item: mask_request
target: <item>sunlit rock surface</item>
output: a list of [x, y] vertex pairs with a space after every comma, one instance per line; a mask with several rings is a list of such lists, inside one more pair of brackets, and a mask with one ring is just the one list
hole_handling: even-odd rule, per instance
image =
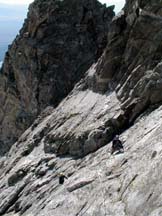
[[[0, 158], [0, 215], [9, 216], [66, 216], [162, 216], [162, 210], [161, 200], [162, 196], [162, 166], [161, 162], [162, 152], [162, 133], [161, 76], [162, 72], [161, 65], [161, 32], [162, 26], [161, 1], [127, 1], [123, 11], [113, 19], [108, 35], [108, 44], [103, 54], [96, 63], [92, 64], [72, 90], [59, 104], [56, 108], [47, 106], [12, 147], [8, 154]], [[110, 153], [112, 139], [115, 134], [119, 134], [124, 146], [124, 153], [111, 155]], [[69, 177], [63, 185], [59, 185], [58, 175], [61, 171]]]

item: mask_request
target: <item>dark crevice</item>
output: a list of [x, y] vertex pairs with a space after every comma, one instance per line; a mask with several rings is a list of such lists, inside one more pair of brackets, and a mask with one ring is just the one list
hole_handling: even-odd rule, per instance
[[[87, 200], [82, 206], [80, 210], [79, 210], [75, 216], [79, 216], [80, 214], [87, 204]], [[83, 215], [83, 214], [82, 213], [82, 215]]]
[[121, 199], [123, 195], [129, 187], [135, 180], [138, 176], [138, 174], [136, 174], [131, 180], [128, 184], [123, 191], [120, 196], [121, 196]]
[[10, 195], [10, 199], [1, 207], [0, 211], [0, 215], [5, 215], [3, 214], [7, 213], [8, 209], [18, 200], [19, 196], [19, 195], [24, 189], [26, 185], [27, 184], [23, 184], [23, 185], [19, 187], [15, 193]]
[[87, 7], [83, 6], [83, 15], [80, 23], [82, 23], [80, 24], [84, 23], [85, 18], [87, 13], [88, 13], [89, 9]]
[[152, 196], [153, 194], [154, 193], [150, 193], [146, 201], [148, 202]]

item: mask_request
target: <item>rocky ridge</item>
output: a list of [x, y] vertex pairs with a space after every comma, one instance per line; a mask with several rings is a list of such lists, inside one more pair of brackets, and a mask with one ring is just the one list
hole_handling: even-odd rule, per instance
[[0, 143], [0, 155], [4, 154], [17, 139], [31, 124], [40, 112], [48, 106], [56, 107], [61, 100], [71, 91], [77, 81], [79, 81], [89, 67], [98, 59], [106, 45], [107, 41], [107, 34], [112, 17], [114, 16], [113, 7], [107, 7], [96, 0], [74, 0], [56, 1], [50, 0], [46, 1], [36, 0], [30, 5], [28, 15], [20, 32], [9, 49], [6, 55], [0, 77], [0, 120], [1, 124]]
[[107, 91], [107, 86], [109, 86], [110, 91], [115, 90], [118, 98], [122, 104], [121, 107], [125, 114], [126, 118], [131, 122], [150, 105], [158, 103], [162, 101], [161, 92], [162, 81], [161, 76], [161, 55], [162, 51], [161, 46], [161, 39], [162, 33], [161, 28], [162, 24], [161, 19], [161, 1], [144, 1], [127, 1], [124, 10], [114, 18], [111, 26], [111, 30], [109, 33], [109, 43], [102, 57], [99, 62], [95, 76], [99, 87], [102, 86], [102, 92]]
[[[47, 107], [12, 147], [9, 153], [1, 159], [0, 184], [0, 215], [9, 216], [44, 216], [48, 215], [89, 216], [107, 215], [114, 216], [158, 216], [162, 215], [161, 198], [162, 191], [161, 182], [161, 164], [162, 148], [161, 143], [162, 115], [161, 96], [160, 92], [161, 86], [161, 51], [160, 47], [161, 23], [161, 1], [131, 1], [127, 0], [124, 9], [118, 16], [114, 18], [109, 31], [108, 44], [101, 58], [89, 68], [84, 78], [80, 80], [66, 98], [55, 108]], [[110, 155], [111, 141], [115, 133], [119, 133], [124, 144], [125, 154]], [[69, 177], [65, 184], [60, 186], [57, 181], [59, 172], [65, 172]]]

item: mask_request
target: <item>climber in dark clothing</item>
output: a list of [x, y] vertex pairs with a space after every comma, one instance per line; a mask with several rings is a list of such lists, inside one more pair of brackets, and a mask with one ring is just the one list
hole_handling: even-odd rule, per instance
[[116, 135], [112, 142], [112, 146], [111, 153], [112, 154], [117, 151], [117, 152], [122, 153], [120, 152], [124, 152], [124, 148], [122, 144], [121, 140], [120, 140], [118, 135]]
[[59, 176], [59, 184], [64, 184], [65, 179], [67, 179], [69, 178], [62, 173], [60, 173]]
[[138, 7], [135, 12], [136, 12], [136, 16], [139, 17], [140, 11], [140, 9]]

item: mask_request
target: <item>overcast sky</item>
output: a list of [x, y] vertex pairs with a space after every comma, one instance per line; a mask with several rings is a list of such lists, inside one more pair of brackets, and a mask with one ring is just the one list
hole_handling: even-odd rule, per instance
[[100, 2], [105, 3], [108, 5], [115, 5], [115, 12], [119, 12], [123, 7], [125, 3], [125, 0], [99, 0]]
[[[99, 0], [100, 2], [105, 3], [108, 5], [110, 5], [115, 4], [116, 6], [116, 7], [115, 11], [118, 12], [124, 5], [125, 0]], [[34, 1], [32, 0], [0, 0], [0, 3], [9, 4], [20, 4], [18, 5], [23, 4], [28, 4]]]
[[34, 1], [32, 0], [0, 0], [0, 3], [7, 4], [20, 4], [18, 5], [23, 4], [28, 4]]

